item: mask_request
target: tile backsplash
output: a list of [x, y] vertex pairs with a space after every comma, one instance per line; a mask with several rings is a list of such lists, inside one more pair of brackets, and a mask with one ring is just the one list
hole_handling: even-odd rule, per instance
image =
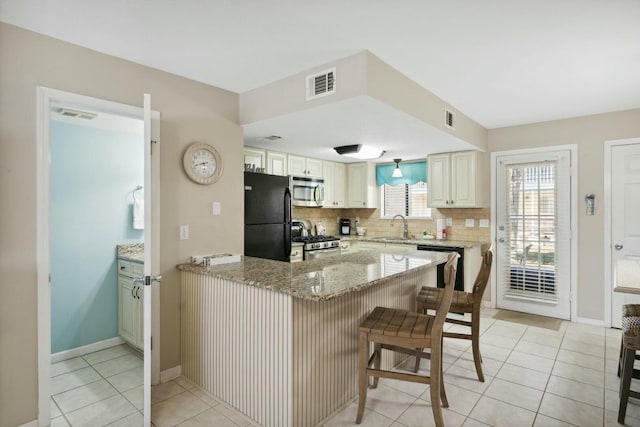
[[[355, 234], [355, 218], [359, 216], [360, 226], [366, 227], [368, 236], [380, 237], [387, 236], [402, 236], [402, 221], [396, 220], [393, 227], [390, 226], [392, 219], [381, 219], [379, 209], [338, 209], [293, 207], [293, 219], [307, 220], [312, 225], [319, 221], [324, 221], [328, 235], [338, 235], [338, 229], [337, 218], [349, 218], [352, 222], [353, 229], [351, 234]], [[453, 226], [447, 227], [447, 240], [484, 241], [490, 241], [490, 227], [480, 228], [480, 219], [489, 222], [490, 214], [490, 209], [486, 208], [472, 209], [432, 209], [432, 220], [408, 220], [409, 237], [419, 236], [423, 230], [436, 234], [436, 219], [443, 218], [451, 218]], [[468, 219], [473, 219], [473, 226], [468, 228], [465, 224]]]

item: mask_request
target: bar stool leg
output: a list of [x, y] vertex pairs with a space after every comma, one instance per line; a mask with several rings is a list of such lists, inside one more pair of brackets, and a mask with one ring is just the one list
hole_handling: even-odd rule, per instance
[[620, 394], [619, 392], [620, 401], [618, 415], [618, 423], [624, 424], [630, 389], [631, 380], [633, 375], [633, 368], [635, 357], [635, 350], [624, 348], [622, 358], [622, 368], [620, 388]]
[[479, 342], [479, 334], [480, 336], [479, 328], [480, 324], [479, 320], [479, 313], [474, 312], [472, 315], [471, 333], [472, 335], [472, 347], [474, 362], [479, 381], [484, 382], [484, 377], [481, 364], [482, 362], [482, 358], [480, 353]]
[[358, 369], [359, 375], [359, 381], [358, 386], [359, 386], [358, 409], [357, 413], [356, 424], [360, 424], [362, 420], [364, 410], [367, 396], [368, 378], [367, 374], [368, 360], [368, 350], [369, 346], [368, 339], [368, 334], [365, 332], [359, 332], [359, 365]]
[[[373, 367], [378, 370], [380, 369], [381, 365], [381, 344], [374, 344], [374, 365]], [[377, 388], [379, 377], [373, 377], [373, 383], [371, 387], [373, 389]]]
[[[440, 395], [443, 407], [447, 408], [450, 406], [449, 405], [444, 385], [443, 366], [442, 359], [440, 359]], [[441, 339], [441, 349], [443, 348], [442, 341]]]
[[441, 344], [442, 340], [436, 340], [433, 345], [431, 355], [430, 378], [430, 393], [432, 410], [434, 417], [435, 425], [438, 427], [444, 427], [444, 424], [440, 399], [442, 375], [441, 377], [442, 368], [441, 361], [442, 348]]
[[618, 365], [617, 376], [620, 377], [621, 375], [622, 366], [623, 354], [623, 338], [621, 337], [620, 349], [619, 356], [619, 361]]

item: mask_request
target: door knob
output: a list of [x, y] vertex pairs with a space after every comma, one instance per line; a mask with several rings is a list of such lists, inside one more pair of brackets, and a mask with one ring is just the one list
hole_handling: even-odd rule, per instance
[[500, 238], [499, 237], [498, 242], [503, 243], [505, 242], [505, 239], [504, 238]]
[[616, 250], [620, 250], [623, 249], [623, 245], [618, 243], [614, 245], [614, 247]]

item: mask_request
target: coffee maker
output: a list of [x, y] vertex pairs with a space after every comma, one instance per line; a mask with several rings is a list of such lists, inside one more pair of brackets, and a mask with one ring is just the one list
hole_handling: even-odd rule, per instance
[[351, 231], [351, 220], [346, 218], [344, 218], [339, 220], [339, 225], [340, 235], [349, 235]]

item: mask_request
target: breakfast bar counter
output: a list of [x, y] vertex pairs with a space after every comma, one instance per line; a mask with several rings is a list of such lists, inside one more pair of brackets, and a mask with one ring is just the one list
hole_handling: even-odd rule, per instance
[[[205, 390], [242, 412], [262, 426], [315, 426], [349, 402], [357, 395], [357, 367], [358, 325], [376, 305], [415, 311], [415, 293], [421, 286], [436, 284], [436, 265], [446, 262], [447, 253], [437, 252], [384, 249], [329, 256], [293, 264], [244, 256], [240, 262], [206, 267], [188, 264], [178, 265], [181, 275], [181, 318], [182, 373]], [[383, 368], [388, 368], [402, 362], [402, 354], [383, 354]]]

